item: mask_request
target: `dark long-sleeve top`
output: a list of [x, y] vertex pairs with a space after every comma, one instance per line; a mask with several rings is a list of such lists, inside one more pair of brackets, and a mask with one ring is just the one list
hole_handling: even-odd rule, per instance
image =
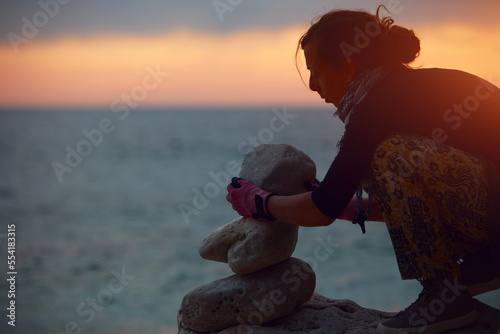
[[456, 70], [438, 69], [410, 69], [404, 68], [391, 73], [371, 89], [365, 99], [358, 105], [346, 124], [344, 136], [341, 142], [338, 153], [321, 184], [312, 194], [313, 201], [320, 211], [328, 217], [337, 218], [344, 209], [361, 183], [369, 168], [375, 149], [383, 140], [396, 133], [405, 133], [429, 138], [439, 143], [443, 143], [489, 160], [500, 169], [500, 89], [487, 81], [468, 73]]

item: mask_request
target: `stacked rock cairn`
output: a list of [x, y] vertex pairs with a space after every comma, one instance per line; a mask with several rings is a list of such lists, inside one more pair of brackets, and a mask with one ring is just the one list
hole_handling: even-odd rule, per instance
[[[296, 307], [307, 302], [314, 293], [316, 282], [314, 271], [306, 262], [291, 257], [298, 239], [298, 226], [282, 221], [264, 222], [248, 217], [240, 217], [214, 231], [203, 240], [198, 252], [204, 259], [227, 263], [235, 274], [194, 289], [184, 297], [178, 315], [178, 327], [181, 334], [222, 332], [226, 333], [252, 333], [252, 328], [291, 314]], [[304, 182], [309, 181], [313, 182], [316, 177], [316, 167], [313, 161], [303, 152], [289, 145], [283, 144], [268, 144], [259, 146], [245, 156], [240, 173], [240, 177], [250, 181], [267, 191], [282, 195], [291, 195], [306, 192]]]

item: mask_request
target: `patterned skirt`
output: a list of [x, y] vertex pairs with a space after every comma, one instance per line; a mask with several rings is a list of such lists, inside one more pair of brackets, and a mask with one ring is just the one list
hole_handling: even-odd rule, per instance
[[[394, 135], [380, 144], [376, 149], [368, 177], [373, 199], [378, 202], [384, 216], [393, 245], [402, 279], [421, 279], [437, 277], [456, 277], [460, 275], [459, 262], [466, 255], [488, 247], [487, 218], [487, 183], [483, 166], [477, 157], [443, 144], [438, 144], [429, 139], [410, 135]], [[367, 182], [363, 184], [367, 190]]]

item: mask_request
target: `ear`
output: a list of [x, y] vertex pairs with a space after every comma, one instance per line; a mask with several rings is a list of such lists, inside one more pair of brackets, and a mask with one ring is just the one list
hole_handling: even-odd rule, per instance
[[358, 71], [357, 63], [354, 60], [350, 59], [345, 62], [343, 66], [343, 70], [344, 76], [347, 82], [347, 83], [351, 83], [353, 80]]

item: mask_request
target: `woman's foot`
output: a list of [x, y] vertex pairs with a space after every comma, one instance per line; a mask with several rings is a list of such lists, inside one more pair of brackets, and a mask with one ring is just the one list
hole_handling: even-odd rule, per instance
[[377, 333], [382, 334], [394, 334], [398, 333], [413, 334], [434, 334], [441, 333], [448, 330], [462, 327], [474, 322], [477, 317], [474, 302], [468, 290], [466, 285], [460, 285], [457, 277], [452, 279], [431, 279], [422, 281], [424, 288], [417, 300], [406, 309], [390, 319], [380, 324], [377, 328]]
[[499, 276], [497, 277], [496, 277], [472, 284], [468, 286], [468, 290], [472, 296], [476, 296], [481, 294], [499, 289], [500, 289], [500, 276]]

